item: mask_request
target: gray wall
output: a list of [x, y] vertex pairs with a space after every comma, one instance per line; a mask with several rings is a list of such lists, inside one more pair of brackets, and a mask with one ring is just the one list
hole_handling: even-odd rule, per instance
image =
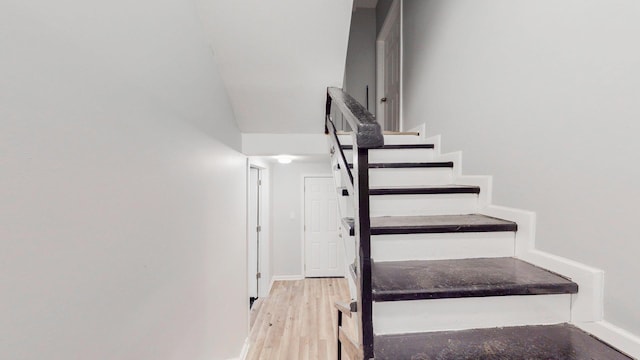
[[375, 115], [376, 83], [376, 49], [376, 16], [375, 9], [370, 9], [358, 8], [352, 15], [348, 49], [346, 61], [345, 80], [345, 90], [365, 107], [366, 105], [366, 86], [369, 85], [369, 111]]
[[384, 22], [394, 0], [378, 0], [376, 8], [376, 35], [381, 31]]
[[542, 250], [573, 259], [605, 270], [605, 319], [640, 336], [640, 293], [636, 287], [639, 269], [640, 236], [636, 227], [640, 192], [639, 181], [640, 145], [637, 136], [640, 131], [640, 50], [637, 43], [640, 26], [640, 3], [620, 0], [605, 1], [447, 0], [404, 0], [404, 122], [407, 129], [426, 121], [428, 134], [443, 134], [444, 151], [464, 150], [464, 173], [494, 174], [494, 203], [533, 210], [538, 213], [537, 246]]
[[227, 97], [190, 1], [115, 0], [103, 2], [34, 0], [29, 2], [8, 0], [0, 3], [0, 197], [0, 358], [29, 360], [108, 359], [223, 359], [237, 357], [247, 335], [245, 157], [239, 153], [240, 138]]

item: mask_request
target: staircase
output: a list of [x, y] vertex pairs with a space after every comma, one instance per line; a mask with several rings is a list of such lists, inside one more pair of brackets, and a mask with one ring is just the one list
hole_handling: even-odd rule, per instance
[[[537, 258], [523, 251], [522, 225], [528, 233], [530, 225], [517, 216], [502, 218], [491, 204], [491, 185], [488, 177], [461, 176], [459, 154], [440, 154], [438, 137], [425, 139], [417, 134], [388, 134], [382, 139], [373, 117], [342, 90], [330, 88], [328, 97], [326, 122], [342, 220], [341, 235], [344, 241], [353, 301], [350, 306], [340, 305], [338, 340], [347, 354], [356, 359], [619, 359], [631, 358], [574, 326], [573, 322], [589, 313], [589, 307], [578, 301], [579, 285], [571, 279], [527, 261]], [[357, 341], [343, 334], [340, 326], [342, 313], [357, 317], [359, 332]], [[342, 133], [337, 131], [332, 120], [336, 110], [347, 119], [354, 132]]]

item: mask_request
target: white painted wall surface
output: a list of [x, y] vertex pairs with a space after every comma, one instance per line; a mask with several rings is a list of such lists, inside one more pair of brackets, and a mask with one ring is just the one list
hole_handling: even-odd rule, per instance
[[353, 0], [281, 0], [277, 1], [247, 0], [220, 1], [215, 0], [196, 0], [204, 24], [220, 65], [221, 73], [227, 87], [238, 123], [243, 133], [317, 133], [322, 130], [327, 85], [342, 87], [352, 6]]
[[271, 169], [271, 185], [272, 205], [271, 214], [272, 220], [273, 276], [303, 276], [303, 256], [302, 252], [303, 240], [304, 199], [303, 195], [304, 175], [324, 175], [331, 176], [331, 168], [329, 159], [327, 154], [326, 160], [304, 162], [300, 161], [295, 161], [290, 164], [283, 164], [275, 163]]
[[364, 106], [366, 106], [366, 86], [369, 85], [369, 111], [375, 115], [376, 83], [376, 16], [375, 9], [367, 8], [358, 8], [352, 15], [347, 55], [346, 60], [345, 80], [344, 89], [348, 93]]
[[640, 3], [622, 0], [585, 2], [576, 0], [562, 1], [489, 0], [483, 1], [445, 0], [404, 0], [404, 120], [407, 129], [426, 121], [428, 134], [443, 134], [445, 151], [465, 150], [465, 173], [494, 174], [494, 203], [537, 211], [537, 248], [605, 270], [605, 320], [640, 335], [640, 293], [635, 285], [640, 269], [640, 237], [637, 230], [637, 204], [640, 200], [639, 178], [640, 146], [636, 136], [640, 131], [640, 49], [636, 44], [640, 26]]
[[[327, 155], [328, 151], [327, 144], [327, 137], [324, 133], [324, 123], [320, 119], [317, 123], [318, 127], [315, 134], [279, 134], [257, 133], [242, 133], [242, 152], [247, 155], [256, 155], [260, 156], [269, 155], [293, 154], [298, 155]], [[322, 118], [322, 113], [318, 116]]]
[[192, 2], [183, 0], [90, 2], [73, 0], [59, 2], [6, 0], [0, 6], [0, 228], [0, 358], [29, 360], [108, 359], [221, 359], [237, 357], [247, 335], [247, 310], [245, 224], [246, 159], [240, 152], [240, 138], [227, 97], [205, 41]]

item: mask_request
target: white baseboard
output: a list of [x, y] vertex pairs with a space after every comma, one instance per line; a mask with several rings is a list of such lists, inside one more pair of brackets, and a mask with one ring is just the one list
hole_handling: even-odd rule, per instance
[[640, 337], [637, 336], [610, 323], [605, 321], [598, 321], [596, 322], [592, 322], [574, 323], [574, 325], [590, 333], [596, 337], [614, 347], [624, 353], [634, 358], [639, 359], [640, 357]]
[[516, 222], [519, 226], [516, 235], [516, 257], [535, 265], [568, 277], [578, 284], [579, 289], [577, 294], [573, 295], [572, 306], [572, 322], [591, 322], [603, 320], [604, 296], [604, 272], [599, 269], [587, 266], [578, 262], [535, 249], [535, 234], [536, 218], [535, 213], [522, 210], [492, 205], [480, 211], [484, 214]]
[[239, 356], [239, 357], [227, 359], [228, 360], [245, 360], [248, 353], [249, 347], [249, 338], [246, 338], [245, 340]]
[[305, 276], [303, 275], [274, 275], [272, 278], [272, 282], [279, 281], [286, 281], [301, 280], [305, 278]]

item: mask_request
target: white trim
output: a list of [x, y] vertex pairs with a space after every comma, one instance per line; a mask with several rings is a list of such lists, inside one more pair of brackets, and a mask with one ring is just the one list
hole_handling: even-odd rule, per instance
[[239, 357], [239, 360], [245, 360], [248, 354], [249, 349], [250, 345], [249, 338], [247, 338], [244, 344]]
[[427, 139], [436, 145], [436, 157], [440, 160], [450, 160], [455, 162], [454, 169], [455, 173], [454, 178], [456, 183], [476, 183], [482, 187], [481, 193], [484, 193], [482, 201], [488, 206], [481, 208], [480, 213], [513, 221], [518, 224], [515, 242], [515, 257], [568, 277], [579, 285], [579, 293], [572, 296], [571, 322], [588, 322], [599, 321], [603, 319], [604, 298], [604, 272], [600, 270], [569, 259], [558, 256], [536, 249], [535, 242], [536, 216], [534, 212], [500, 206], [492, 205], [492, 178], [462, 176], [462, 152], [441, 153], [441, 137], [437, 135]]
[[640, 337], [605, 321], [599, 321], [595, 322], [591, 322], [575, 323], [576, 326], [590, 333], [596, 337], [614, 347], [620, 351], [634, 358], [640, 358]]
[[535, 249], [535, 234], [536, 218], [535, 213], [527, 211], [494, 205], [491, 205], [480, 211], [480, 213], [516, 222], [519, 228], [516, 233], [515, 254], [517, 258], [568, 277], [578, 284], [579, 292], [572, 296], [571, 322], [589, 322], [603, 320], [603, 306], [604, 274], [602, 270], [587, 266], [578, 262]]
[[[419, 135], [419, 137], [423, 143], [429, 143], [427, 142], [426, 129], [426, 123], [423, 123], [406, 131], [411, 132], [417, 132]], [[401, 109], [402, 111], [402, 106]]]
[[[247, 157], [245, 167], [245, 183], [246, 187], [245, 200], [245, 269], [248, 273], [249, 265], [249, 241], [250, 235], [249, 222], [250, 202], [249, 198], [251, 177], [250, 175], [251, 163], [250, 159]], [[249, 292], [248, 274], [244, 278], [245, 284], [245, 301], [249, 300], [250, 297]], [[248, 305], [246, 309], [247, 313], [247, 322], [246, 324], [248, 333], [250, 333], [251, 328], [250, 319], [250, 314], [251, 310]]]
[[399, 48], [400, 46], [399, 69], [399, 129], [400, 131], [404, 131], [403, 110], [403, 63], [404, 59], [403, 55], [404, 51], [403, 41], [404, 37], [403, 28], [403, 0], [394, 0], [399, 2], [399, 23], [400, 31], [399, 38], [400, 36], [400, 41]]
[[481, 186], [481, 193], [485, 193], [482, 200], [487, 206], [480, 209], [480, 213], [513, 221], [518, 224], [515, 243], [515, 257], [541, 267], [568, 277], [579, 285], [579, 293], [572, 296], [571, 322], [591, 322], [603, 320], [604, 298], [604, 272], [599, 269], [585, 265], [581, 263], [536, 249], [535, 242], [536, 216], [534, 212], [494, 205], [491, 205], [492, 199], [492, 178], [462, 176], [462, 152], [457, 152], [441, 154], [441, 135], [427, 137], [426, 141], [435, 144], [436, 157], [440, 160], [450, 160], [455, 162], [455, 173], [454, 182], [459, 183], [475, 183]]
[[399, 65], [400, 69], [399, 100], [399, 130], [402, 131], [403, 127], [403, 38], [403, 31], [402, 0], [394, 0], [386, 17], [376, 40], [376, 97], [375, 101], [376, 111], [376, 117], [379, 123], [384, 127], [384, 113], [380, 100], [384, 95], [384, 41], [397, 17], [400, 28], [400, 52]]
[[429, 143], [434, 144], [435, 156], [441, 155], [442, 151], [442, 146], [441, 135], [438, 135], [426, 137], [426, 124], [423, 124], [419, 127], [424, 127], [425, 129], [425, 143]]
[[229, 360], [245, 360], [248, 354], [249, 348], [249, 338], [247, 337], [244, 342], [243, 346], [238, 357], [226, 359]]
[[249, 220], [248, 215], [251, 204], [249, 204], [250, 178], [250, 169], [255, 168], [259, 170], [259, 178], [262, 183], [258, 196], [260, 205], [259, 209], [260, 217], [260, 225], [262, 230], [260, 234], [260, 248], [258, 253], [260, 257], [260, 271], [264, 277], [258, 281], [258, 297], [267, 296], [269, 289], [265, 292], [264, 290], [268, 283], [268, 279], [271, 275], [271, 261], [270, 252], [271, 248], [270, 223], [270, 203], [271, 199], [270, 188], [270, 169], [267, 163], [260, 159], [253, 157], [249, 157], [247, 167], [247, 194], [246, 198], [247, 204], [247, 231], [246, 235], [247, 239], [247, 259], [248, 261], [249, 241], [249, 236], [251, 229], [249, 229]]
[[301, 274], [299, 275], [276, 275], [272, 277], [272, 284], [276, 281], [294, 281], [301, 280], [305, 279], [305, 276]]
[[271, 291], [275, 282], [278, 281], [296, 281], [305, 279], [305, 275], [275, 275], [271, 277], [271, 279], [269, 287], [269, 293], [268, 291], [269, 295]]

